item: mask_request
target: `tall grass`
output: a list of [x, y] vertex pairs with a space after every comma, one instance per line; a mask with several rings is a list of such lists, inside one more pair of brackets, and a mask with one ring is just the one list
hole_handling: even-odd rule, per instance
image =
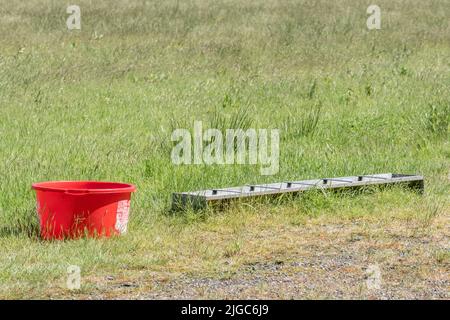
[[[81, 1], [82, 15], [82, 31], [68, 32], [64, 25], [65, 12], [58, 1], [49, 1], [47, 7], [32, 1], [25, 6], [7, 2], [3, 6], [8, 18], [1, 20], [0, 116], [2, 190], [2, 225], [9, 226], [29, 218], [35, 203], [29, 185], [34, 181], [53, 179], [106, 179], [135, 182], [140, 190], [134, 205], [139, 213], [159, 211], [161, 202], [168, 204], [171, 192], [253, 182], [389, 171], [423, 173], [434, 181], [448, 173], [448, 108], [449, 86], [446, 62], [449, 32], [444, 18], [449, 9], [438, 1], [414, 2], [414, 8], [394, 2], [379, 3], [384, 9], [384, 28], [379, 33], [365, 30], [365, 3], [361, 1], [327, 2], [277, 1], [242, 3], [236, 1], [212, 3], [197, 0], [189, 2], [168, 1], [163, 4], [151, 1], [129, 1], [112, 8], [104, 2]], [[255, 166], [174, 166], [170, 160], [170, 135], [175, 128], [192, 128], [194, 120], [201, 120], [211, 128], [279, 128], [282, 140], [280, 173], [273, 177], [260, 177]], [[148, 197], [158, 202], [158, 209], [151, 207]], [[425, 41], [416, 35], [427, 29]]]

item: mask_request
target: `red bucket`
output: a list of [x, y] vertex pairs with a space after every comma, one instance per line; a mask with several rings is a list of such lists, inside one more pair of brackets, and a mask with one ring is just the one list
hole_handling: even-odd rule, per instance
[[32, 188], [36, 190], [37, 204], [37, 210], [40, 222], [40, 233], [42, 238], [49, 239], [77, 238], [84, 235], [94, 237], [116, 235], [126, 233], [129, 213], [131, 195], [136, 189], [134, 185], [122, 183], [85, 181], [54, 181], [33, 184]]

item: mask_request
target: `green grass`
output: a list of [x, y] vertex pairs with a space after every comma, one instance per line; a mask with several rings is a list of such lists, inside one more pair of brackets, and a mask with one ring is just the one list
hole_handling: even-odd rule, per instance
[[[67, 264], [81, 265], [84, 275], [130, 272], [223, 272], [222, 248], [229, 257], [240, 253], [245, 245], [238, 239], [209, 238], [212, 244], [201, 243], [201, 235], [226, 223], [228, 228], [239, 223], [256, 230], [260, 226], [256, 221], [271, 212], [280, 216], [269, 220], [275, 227], [324, 215], [352, 219], [397, 208], [409, 218], [428, 226], [439, 213], [448, 214], [450, 162], [449, 124], [450, 112], [450, 7], [443, 0], [377, 1], [382, 10], [382, 30], [370, 31], [366, 29], [366, 1], [205, 1], [128, 1], [110, 5], [108, 1], [77, 1], [81, 9], [82, 31], [67, 31], [65, 5], [58, 1], [32, 1], [24, 2], [0, 1], [0, 223], [0, 244], [4, 252], [0, 258], [0, 297], [17, 296], [47, 296], [62, 280]], [[132, 182], [139, 188], [132, 201], [132, 213], [128, 236], [104, 241], [85, 240], [45, 243], [37, 239], [38, 228], [31, 182], [65, 179], [69, 180], [88, 179]], [[347, 198], [316, 196], [302, 202], [269, 203], [242, 205], [224, 212], [169, 214], [171, 192], [240, 185], [249, 183], [348, 175], [379, 172], [417, 173], [425, 175], [427, 192], [423, 198], [397, 190]], [[170, 134], [175, 127], [192, 128], [195, 119], [223, 129], [235, 123], [245, 127], [281, 129], [280, 172], [273, 176], [259, 176], [259, 167], [247, 165], [175, 166], [170, 162]], [[82, 289], [88, 293], [95, 289], [95, 278]], [[176, 242], [178, 233], [185, 237]]]

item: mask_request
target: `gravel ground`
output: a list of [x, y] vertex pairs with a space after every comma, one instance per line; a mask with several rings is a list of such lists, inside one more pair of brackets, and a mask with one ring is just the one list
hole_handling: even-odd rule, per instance
[[[343, 224], [327, 224], [316, 226], [306, 226], [305, 229], [290, 235], [297, 244], [295, 252], [292, 248], [272, 259], [243, 264], [235, 272], [210, 276], [191, 274], [181, 274], [164, 277], [145, 277], [130, 283], [126, 282], [116, 285], [116, 293], [108, 298], [153, 299], [335, 299], [450, 299], [450, 261], [449, 228], [416, 232], [412, 232], [407, 224], [393, 224], [389, 227], [377, 224], [371, 225], [350, 222]], [[440, 222], [447, 226], [448, 218]], [[107, 298], [101, 295], [95, 298]], [[368, 234], [365, 230], [372, 230]], [[439, 258], [439, 252], [443, 258]]]
[[[222, 299], [306, 299], [317, 298], [342, 299], [449, 299], [450, 280], [443, 275], [435, 279], [414, 279], [406, 274], [404, 279], [397, 281], [391, 280], [393, 273], [401, 273], [414, 272], [415, 267], [403, 268], [393, 265], [381, 270], [382, 278], [380, 286], [370, 289], [368, 288], [369, 278], [366, 267], [361, 264], [355, 264], [355, 259], [346, 255], [336, 257], [324, 257], [307, 261], [287, 263], [270, 263], [255, 265], [241, 271], [229, 279], [199, 278], [191, 278], [185, 277], [166, 283], [156, 283], [153, 291], [147, 294], [140, 295], [135, 298], [148, 299], [197, 299], [201, 298]], [[386, 273], [385, 278], [383, 280], [383, 273]]]

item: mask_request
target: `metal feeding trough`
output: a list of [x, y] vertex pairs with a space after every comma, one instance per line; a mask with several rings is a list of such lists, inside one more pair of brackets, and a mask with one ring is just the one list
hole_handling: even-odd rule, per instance
[[299, 193], [314, 189], [361, 189], [368, 186], [387, 185], [402, 185], [409, 188], [423, 192], [424, 188], [424, 181], [423, 176], [402, 174], [385, 173], [379, 174], [352, 176], [332, 178], [326, 178], [310, 180], [292, 181], [288, 181], [266, 184], [255, 184], [236, 187], [215, 189], [187, 192], [173, 193], [172, 204], [172, 209], [181, 209], [187, 207], [198, 209], [206, 207], [208, 203], [212, 203], [241, 198], [276, 195], [288, 193]]

